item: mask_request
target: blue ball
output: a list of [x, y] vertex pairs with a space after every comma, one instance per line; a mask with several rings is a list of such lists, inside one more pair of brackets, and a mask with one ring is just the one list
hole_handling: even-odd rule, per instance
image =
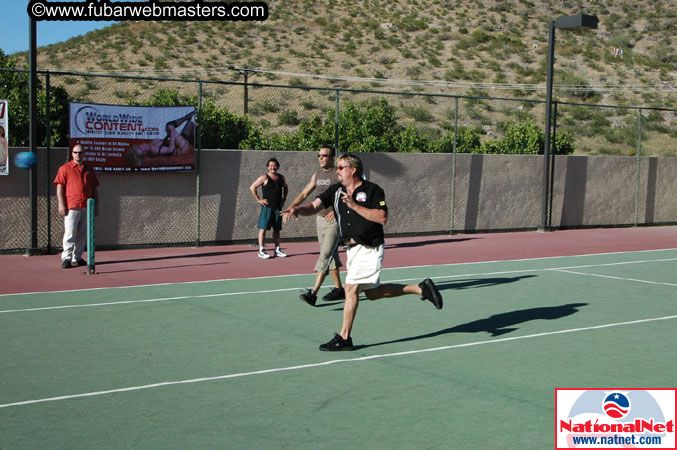
[[22, 169], [30, 169], [35, 165], [37, 160], [36, 155], [32, 152], [20, 152], [14, 157], [14, 162], [16, 166]]

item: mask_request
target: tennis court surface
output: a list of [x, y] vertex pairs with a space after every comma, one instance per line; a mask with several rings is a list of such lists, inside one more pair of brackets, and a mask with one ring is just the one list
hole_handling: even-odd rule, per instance
[[674, 344], [677, 340], [677, 227], [654, 227], [442, 236], [388, 239], [383, 282], [412, 283], [429, 276], [438, 284], [446, 303], [441, 311], [413, 296], [361, 302], [352, 336], [357, 349], [352, 352], [320, 352], [317, 347], [341, 327], [342, 302], [319, 302], [315, 309], [298, 300], [299, 291], [312, 285], [316, 242], [286, 244], [287, 259], [258, 260], [255, 248], [240, 246], [97, 252], [97, 275], [84, 275], [85, 269], [60, 270], [58, 256], [0, 256], [6, 273], [0, 291], [0, 449], [52, 448], [248, 448], [455, 448], [538, 449], [555, 447], [555, 388], [674, 388], [677, 384]]

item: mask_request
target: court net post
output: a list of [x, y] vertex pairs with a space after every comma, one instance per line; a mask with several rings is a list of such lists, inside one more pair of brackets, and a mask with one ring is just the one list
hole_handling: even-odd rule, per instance
[[91, 197], [87, 202], [87, 252], [88, 256], [87, 261], [87, 274], [95, 274], [95, 205], [95, 200]]

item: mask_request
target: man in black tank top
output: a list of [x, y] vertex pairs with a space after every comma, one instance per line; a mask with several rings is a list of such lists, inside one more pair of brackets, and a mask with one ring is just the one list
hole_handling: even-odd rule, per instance
[[[258, 221], [258, 226], [259, 230], [258, 237], [259, 249], [258, 258], [267, 259], [271, 257], [265, 250], [265, 239], [266, 231], [273, 228], [273, 239], [275, 246], [273, 256], [282, 257], [288, 256], [280, 249], [280, 232], [282, 228], [282, 219], [280, 215], [280, 211], [285, 203], [288, 192], [288, 188], [284, 176], [278, 173], [279, 167], [279, 162], [274, 158], [270, 158], [267, 164], [267, 173], [258, 177], [250, 187], [250, 190], [257, 202], [262, 205]], [[260, 185], [263, 196], [259, 196], [257, 190]]]
[[[335, 245], [339, 232], [338, 225], [332, 208], [328, 207], [317, 213], [316, 220], [316, 228], [318, 240], [320, 244], [320, 254], [314, 269], [316, 273], [316, 280], [312, 289], [308, 289], [300, 295], [300, 299], [314, 307], [317, 300], [317, 293], [325, 280], [327, 267], [329, 264], [329, 273], [333, 279], [335, 287], [321, 299], [325, 301], [343, 300], [345, 296], [338, 269], [342, 266], [338, 251], [334, 252]], [[320, 194], [328, 189], [330, 185], [338, 183], [338, 176], [335, 166], [335, 149], [330, 146], [322, 146], [319, 150], [318, 156], [320, 169], [313, 174], [309, 182], [291, 204], [290, 209], [302, 204], [311, 193], [315, 191]]]

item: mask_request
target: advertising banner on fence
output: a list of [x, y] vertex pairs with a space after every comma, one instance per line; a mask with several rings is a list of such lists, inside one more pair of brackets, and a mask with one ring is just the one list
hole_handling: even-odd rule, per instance
[[70, 148], [79, 143], [83, 147], [86, 163], [94, 168], [95, 172], [110, 173], [178, 171], [193, 171], [195, 167], [195, 106], [169, 107], [152, 107], [70, 103]]
[[9, 175], [9, 138], [8, 115], [8, 104], [7, 100], [0, 100], [0, 175]]

